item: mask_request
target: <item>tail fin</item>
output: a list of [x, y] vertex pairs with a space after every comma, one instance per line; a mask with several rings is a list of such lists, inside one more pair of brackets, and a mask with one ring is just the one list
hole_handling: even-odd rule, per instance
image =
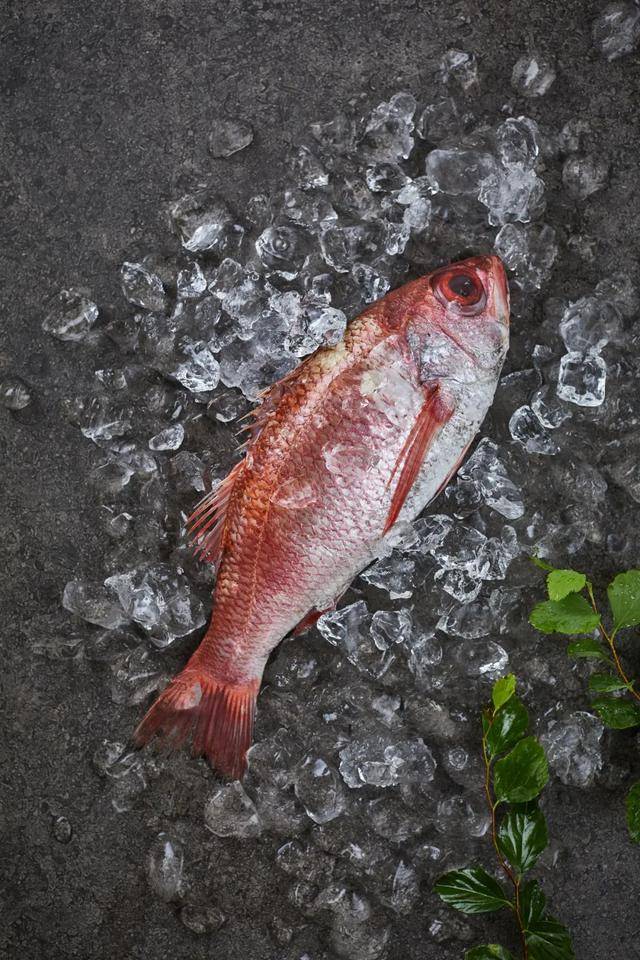
[[134, 741], [139, 748], [158, 736], [161, 745], [169, 749], [180, 747], [192, 733], [192, 751], [194, 756], [204, 755], [219, 772], [235, 779], [241, 778], [246, 769], [246, 753], [252, 741], [256, 702], [260, 681], [255, 680], [242, 684], [228, 684], [211, 677], [205, 673], [187, 668], [173, 680], [148, 711], [134, 733]]

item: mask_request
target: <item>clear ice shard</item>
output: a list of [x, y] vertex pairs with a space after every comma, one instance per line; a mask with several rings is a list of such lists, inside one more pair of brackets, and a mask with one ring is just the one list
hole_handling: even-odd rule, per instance
[[47, 333], [62, 341], [78, 342], [89, 339], [98, 319], [98, 306], [83, 293], [75, 289], [61, 290], [59, 296], [54, 298], [49, 305], [49, 310], [42, 324], [42, 329]]
[[125, 573], [111, 575], [106, 582], [107, 588], [118, 596], [121, 605], [129, 619], [138, 624], [156, 647], [166, 647], [176, 639], [188, 635], [205, 623], [204, 609], [200, 600], [194, 595], [190, 582], [181, 570], [169, 564], [157, 562], [144, 564]]
[[204, 819], [206, 827], [218, 837], [235, 837], [241, 839], [250, 839], [259, 836], [262, 831], [262, 825], [254, 803], [247, 794], [239, 781], [234, 781], [218, 788], [205, 804]]
[[250, 125], [242, 121], [230, 118], [218, 118], [211, 121], [211, 128], [208, 138], [208, 145], [209, 153], [215, 158], [227, 158], [249, 146], [253, 140], [253, 131]]
[[176, 839], [165, 833], [160, 833], [152, 845], [147, 856], [147, 875], [149, 884], [153, 891], [162, 899], [169, 902], [179, 897], [183, 880], [184, 854], [182, 844]]
[[632, 0], [617, 0], [607, 6], [593, 24], [593, 39], [595, 47], [603, 57], [610, 61], [634, 52], [640, 43], [640, 9], [637, 3]]
[[603, 764], [602, 743], [604, 728], [600, 720], [591, 714], [583, 711], [578, 711], [549, 721], [547, 728], [540, 738], [546, 752], [551, 769], [565, 785], [587, 788], [592, 785]]
[[607, 370], [607, 366], [603, 357], [594, 353], [585, 354], [575, 351], [570, 351], [561, 358], [558, 374], [557, 393], [561, 399], [582, 407], [596, 407], [601, 405], [605, 399]]
[[512, 87], [521, 95], [532, 98], [542, 96], [548, 92], [556, 77], [555, 65], [552, 60], [533, 52], [522, 57], [514, 65], [511, 79]]
[[359, 789], [366, 785], [383, 788], [428, 782], [433, 779], [436, 768], [436, 761], [431, 751], [421, 738], [398, 741], [388, 736], [374, 735], [365, 739], [352, 741], [340, 751], [340, 773], [348, 787]]
[[5, 377], [0, 380], [0, 405], [7, 409], [16, 411], [24, 409], [31, 403], [31, 394], [28, 386], [19, 377]]

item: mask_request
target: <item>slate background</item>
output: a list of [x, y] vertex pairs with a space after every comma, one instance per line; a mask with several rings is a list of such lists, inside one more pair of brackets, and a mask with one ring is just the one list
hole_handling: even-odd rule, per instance
[[[590, 48], [591, 23], [601, 4], [576, 0], [414, 2], [410, 0], [299, 0], [84, 2], [5, 2], [0, 5], [0, 163], [2, 258], [0, 265], [0, 371], [21, 375], [33, 387], [34, 403], [18, 415], [0, 409], [0, 559], [1, 707], [0, 956], [25, 960], [76, 958], [271, 958], [291, 955], [273, 945], [267, 924], [284, 909], [281, 877], [240, 845], [202, 836], [203, 849], [215, 853], [216, 883], [237, 907], [227, 926], [213, 937], [195, 937], [147, 889], [142, 861], [158, 826], [148, 809], [116, 816], [90, 761], [99, 740], [126, 738], [128, 719], [117, 720], [103, 678], [96, 670], [33, 657], [22, 631], [32, 617], [57, 610], [63, 584], [74, 575], [100, 576], [103, 545], [85, 476], [94, 461], [91, 447], [61, 415], [60, 401], [90, 383], [95, 365], [82, 348], [60, 344], [41, 333], [44, 302], [63, 285], [87, 285], [104, 310], [118, 300], [117, 270], [122, 260], [165, 248], [169, 238], [161, 212], [185, 171], [204, 170], [236, 201], [277, 184], [288, 144], [298, 142], [310, 120], [327, 119], [353, 97], [370, 105], [404, 87], [423, 95], [438, 56], [451, 45], [473, 50], [482, 63], [481, 106], [496, 112], [511, 95], [508, 76], [528, 37], [558, 60], [558, 80], [548, 95], [526, 111], [558, 128], [572, 116], [588, 116], [597, 130], [601, 152], [615, 163], [611, 188], [591, 201], [586, 221], [599, 239], [599, 262], [561, 279], [569, 294], [620, 266], [621, 251], [632, 250], [639, 212], [635, 184], [639, 136], [637, 110], [640, 69], [634, 56], [608, 64]], [[558, 870], [546, 883], [546, 890], [572, 931], [579, 960], [638, 957], [639, 854], [626, 840], [616, 793], [551, 789], [546, 803], [562, 849]], [[255, 143], [230, 161], [213, 161], [206, 154], [209, 121], [219, 113], [250, 119], [256, 130]], [[413, 914], [389, 950], [391, 958], [435, 958], [450, 954], [425, 937], [432, 901], [425, 892], [425, 915]], [[52, 813], [68, 816], [75, 832], [69, 845], [61, 845], [51, 837]], [[496, 940], [501, 926], [486, 924]]]

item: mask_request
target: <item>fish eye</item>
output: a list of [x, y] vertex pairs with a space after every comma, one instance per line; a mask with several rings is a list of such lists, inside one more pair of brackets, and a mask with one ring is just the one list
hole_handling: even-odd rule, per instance
[[482, 281], [476, 273], [468, 270], [456, 269], [441, 273], [434, 278], [434, 288], [438, 297], [445, 306], [453, 305], [465, 314], [473, 314], [481, 311], [486, 302], [486, 294]]

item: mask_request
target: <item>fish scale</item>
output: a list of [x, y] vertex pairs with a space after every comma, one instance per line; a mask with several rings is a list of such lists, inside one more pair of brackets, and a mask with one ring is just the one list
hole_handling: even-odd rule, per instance
[[413, 520], [454, 474], [490, 406], [508, 345], [508, 291], [503, 267], [497, 257], [476, 257], [408, 283], [371, 306], [351, 324], [339, 345], [320, 350], [267, 392], [257, 412], [244, 458], [195, 511], [190, 525], [197, 549], [218, 567], [212, 621], [198, 649], [148, 712], [135, 734], [140, 745], [157, 736], [174, 745], [192, 735], [194, 753], [204, 754], [221, 773], [241, 777], [252, 738], [255, 703], [267, 658], [283, 637], [333, 607], [354, 577], [383, 553], [398, 521]]

